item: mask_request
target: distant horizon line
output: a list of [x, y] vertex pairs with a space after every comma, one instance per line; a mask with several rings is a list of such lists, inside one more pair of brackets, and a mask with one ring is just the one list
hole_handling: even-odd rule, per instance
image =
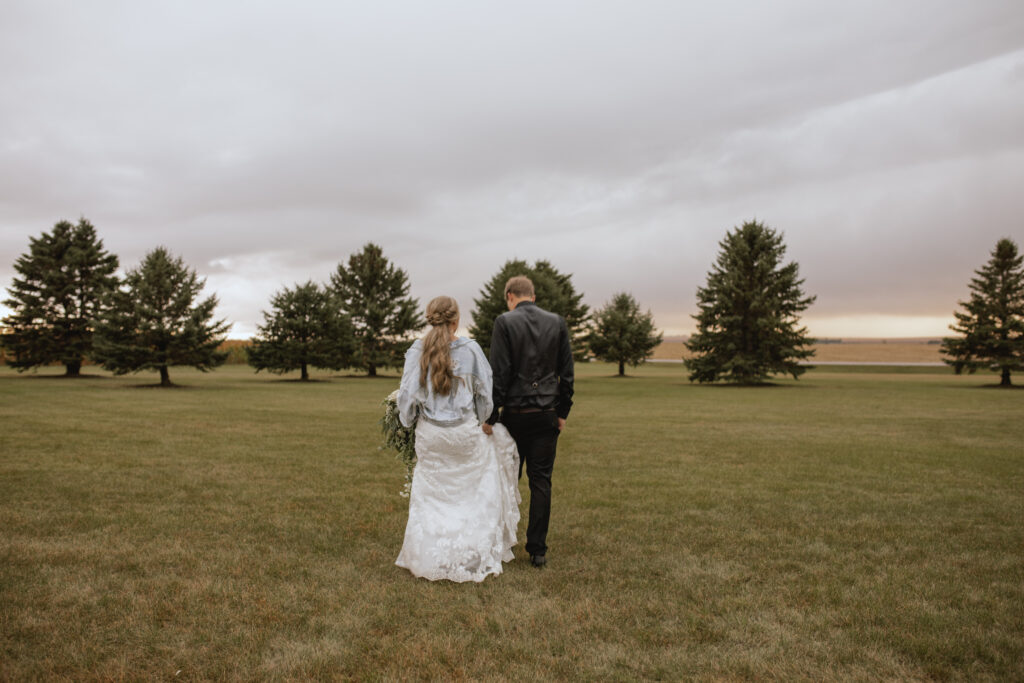
[[[811, 336], [812, 343], [838, 344], [843, 343], [883, 343], [887, 342], [902, 343], [919, 343], [940, 342], [945, 338], [941, 336], [918, 336], [908, 337], [890, 336], [856, 337], [852, 336], [840, 337], [815, 337]], [[692, 335], [684, 334], [664, 335], [661, 342], [683, 342], [689, 339]], [[249, 342], [251, 337], [228, 336], [224, 341], [236, 341]], [[471, 336], [467, 334], [462, 336]]]
[[[895, 342], [914, 343], [941, 342], [945, 336], [874, 336], [818, 336], [810, 335], [810, 339], [816, 343], [866, 343], [891, 341]], [[690, 338], [691, 334], [664, 335], [663, 341], [685, 341]]]

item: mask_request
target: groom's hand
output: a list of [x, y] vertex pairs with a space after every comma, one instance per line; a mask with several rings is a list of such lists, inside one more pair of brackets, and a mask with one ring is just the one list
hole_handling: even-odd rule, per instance
[[560, 433], [564, 428], [566, 424], [566, 419], [564, 418], [558, 418], [558, 429]]
[[487, 423], [483, 423], [482, 425], [482, 429], [484, 433], [488, 435], [492, 435], [493, 431], [493, 426]]

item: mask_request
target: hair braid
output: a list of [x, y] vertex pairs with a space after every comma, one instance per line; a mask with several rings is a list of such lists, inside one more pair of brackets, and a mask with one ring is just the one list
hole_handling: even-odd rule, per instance
[[459, 319], [459, 311], [457, 303], [453, 298], [446, 296], [439, 296], [430, 301], [426, 310], [426, 321], [432, 326], [423, 339], [423, 352], [420, 359], [420, 385], [426, 387], [428, 375], [436, 395], [449, 395], [453, 389], [454, 371], [449, 344], [451, 333], [450, 325]]

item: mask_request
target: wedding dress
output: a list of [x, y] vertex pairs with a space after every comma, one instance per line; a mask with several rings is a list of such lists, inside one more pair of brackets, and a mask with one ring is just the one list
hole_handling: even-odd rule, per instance
[[403, 545], [395, 563], [419, 577], [434, 580], [445, 579], [457, 582], [479, 581], [502, 572], [502, 561], [512, 561], [521, 499], [518, 487], [519, 456], [513, 440], [503, 425], [494, 425], [492, 436], [484, 433], [479, 425], [491, 413], [491, 369], [477, 343], [462, 337], [450, 343], [456, 381], [451, 395], [434, 396], [429, 380], [424, 387], [419, 381], [419, 358], [423, 347], [418, 340], [408, 351], [398, 399], [401, 421], [407, 426], [415, 425], [417, 462], [411, 487], [409, 514]]
[[410, 494], [409, 516], [403, 545], [396, 564], [409, 570], [416, 576], [432, 580], [445, 579], [457, 582], [483, 581], [486, 576], [501, 573], [503, 561], [512, 561], [521, 499], [517, 484], [518, 455], [514, 441], [502, 425], [495, 425], [492, 436], [485, 435], [477, 423], [469, 422], [453, 427], [441, 427], [421, 419], [416, 429], [417, 461]]

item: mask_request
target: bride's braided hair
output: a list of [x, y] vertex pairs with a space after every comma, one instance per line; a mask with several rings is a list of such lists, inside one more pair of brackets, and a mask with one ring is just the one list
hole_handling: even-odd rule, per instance
[[446, 296], [439, 296], [430, 301], [426, 310], [426, 319], [431, 328], [423, 338], [423, 350], [420, 360], [420, 385], [426, 386], [429, 371], [434, 393], [438, 395], [448, 395], [452, 392], [454, 375], [449, 343], [451, 336], [451, 325], [460, 317], [457, 303], [453, 298]]

